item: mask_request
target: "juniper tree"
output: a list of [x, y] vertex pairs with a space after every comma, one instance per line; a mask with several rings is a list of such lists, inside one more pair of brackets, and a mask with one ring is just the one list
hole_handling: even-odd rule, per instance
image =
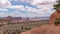
[[60, 0], [59, 0], [56, 2], [58, 3], [54, 5], [54, 9], [56, 10], [60, 9]]

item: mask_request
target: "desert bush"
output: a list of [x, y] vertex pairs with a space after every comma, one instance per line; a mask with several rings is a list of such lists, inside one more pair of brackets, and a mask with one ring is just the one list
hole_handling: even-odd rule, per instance
[[54, 25], [55, 24], [56, 25], [60, 24], [60, 19], [55, 19]]
[[32, 28], [30, 27], [31, 28], [27, 27], [23, 27], [21, 28], [22, 32], [23, 32], [28, 30]]
[[15, 30], [13, 31], [18, 33], [18, 34], [25, 31], [29, 30], [37, 26], [40, 26], [48, 23], [48, 21], [38, 21], [40, 22], [34, 21], [36, 22], [32, 21], [29, 21], [29, 23], [27, 22], [25, 22], [17, 24], [12, 24], [9, 22], [8, 21], [7, 25], [0, 27], [0, 30], [4, 31], [4, 34], [7, 32], [10, 33], [10, 30]]
[[3, 33], [4, 34], [20, 34], [20, 31], [18, 30], [8, 30]]

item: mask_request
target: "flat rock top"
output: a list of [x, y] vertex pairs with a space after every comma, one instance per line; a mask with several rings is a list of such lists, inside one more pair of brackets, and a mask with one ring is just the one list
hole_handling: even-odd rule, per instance
[[49, 25], [44, 25], [42, 26], [33, 28], [33, 29], [26, 31], [22, 33], [19, 34], [60, 34], [60, 24], [59, 26]]

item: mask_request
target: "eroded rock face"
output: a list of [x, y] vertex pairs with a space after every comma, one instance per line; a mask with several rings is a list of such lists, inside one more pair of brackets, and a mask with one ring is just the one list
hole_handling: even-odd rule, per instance
[[55, 12], [51, 15], [49, 22], [50, 23], [39, 27], [36, 27], [30, 30], [26, 31], [22, 33], [19, 34], [60, 34], [60, 25], [56, 26], [55, 27], [54, 22], [56, 18], [60, 19], [60, 10]]
[[57, 19], [55, 18], [60, 19], [60, 10], [59, 10], [55, 12], [51, 15], [49, 22], [49, 24], [54, 24], [54, 21]]
[[58, 12], [54, 12], [51, 16], [49, 22], [49, 24], [54, 24], [55, 16], [57, 13]]

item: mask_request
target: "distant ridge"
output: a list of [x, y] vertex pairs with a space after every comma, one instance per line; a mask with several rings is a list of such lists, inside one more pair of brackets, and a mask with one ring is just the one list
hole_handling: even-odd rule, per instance
[[26, 20], [28, 18], [30, 20], [49, 20], [49, 17], [13, 17], [10, 16], [6, 17], [0, 17], [0, 19], [7, 19], [8, 18], [13, 19], [16, 20], [14, 19], [19, 20], [19, 19]]
[[30, 20], [49, 20], [49, 17], [36, 17], [34, 18], [30, 18]]

